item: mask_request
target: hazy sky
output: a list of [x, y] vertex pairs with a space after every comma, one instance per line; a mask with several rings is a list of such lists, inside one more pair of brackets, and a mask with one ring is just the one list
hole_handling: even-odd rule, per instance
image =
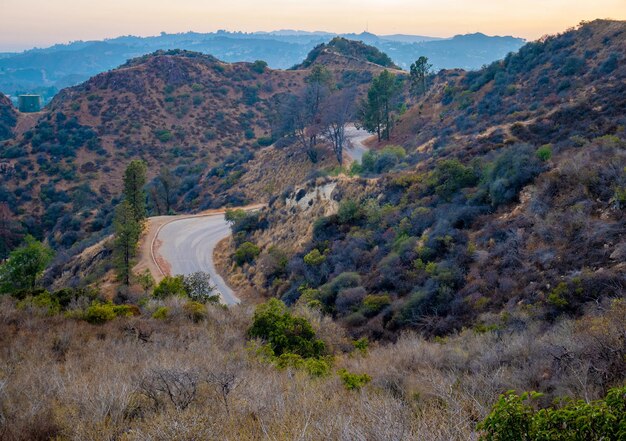
[[155, 35], [162, 31], [170, 33], [189, 31], [208, 32], [220, 29], [250, 31], [285, 29], [322, 30], [334, 32], [362, 32], [368, 24], [371, 32], [379, 34], [402, 33], [445, 37], [457, 34], [480, 31], [489, 34], [520, 36], [529, 39], [535, 39], [545, 34], [559, 32], [584, 20], [599, 18], [626, 19], [626, 0], [385, 0], [101, 0], [0, 0], [0, 51], [9, 51], [75, 40], [99, 39], [124, 35]]

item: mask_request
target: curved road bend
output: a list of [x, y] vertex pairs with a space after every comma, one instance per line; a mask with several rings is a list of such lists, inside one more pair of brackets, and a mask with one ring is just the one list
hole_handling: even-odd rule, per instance
[[345, 135], [348, 142], [344, 150], [345, 154], [353, 161], [362, 162], [362, 156], [370, 149], [364, 145], [364, 141], [372, 136], [372, 134], [363, 129], [358, 129], [352, 124], [346, 126], [345, 131]]
[[225, 221], [224, 214], [216, 214], [199, 217], [190, 217], [172, 221], [164, 225], [158, 233], [156, 239], [160, 242], [160, 246], [154, 252], [157, 256], [169, 263], [171, 275], [184, 275], [199, 271], [207, 272], [210, 276], [214, 285], [219, 292], [223, 303], [230, 305], [239, 304], [239, 300], [225, 282], [216, 269], [213, 260], [213, 253], [217, 243], [231, 234], [229, 224]]
[[[220, 241], [231, 234], [230, 227], [224, 218], [224, 214], [215, 214], [211, 215], [190, 217], [173, 220], [161, 227], [156, 234], [155, 241], [159, 243], [158, 248], [149, 250], [154, 254], [155, 261], [163, 260], [169, 264], [171, 275], [184, 275], [199, 271], [207, 272], [210, 276], [224, 303], [228, 305], [239, 304], [239, 300], [225, 282], [216, 269], [213, 260], [213, 253], [216, 246]], [[363, 129], [358, 129], [353, 125], [348, 125], [346, 129], [346, 137], [349, 142], [344, 151], [351, 160], [361, 162], [363, 156], [369, 149], [364, 145], [364, 141], [372, 135]], [[162, 268], [158, 269], [163, 273]]]

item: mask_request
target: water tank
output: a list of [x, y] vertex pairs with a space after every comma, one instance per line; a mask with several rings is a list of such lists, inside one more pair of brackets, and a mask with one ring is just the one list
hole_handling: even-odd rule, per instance
[[26, 95], [18, 95], [18, 107], [20, 112], [37, 112], [41, 110], [41, 99], [40, 95], [35, 95], [30, 94]]

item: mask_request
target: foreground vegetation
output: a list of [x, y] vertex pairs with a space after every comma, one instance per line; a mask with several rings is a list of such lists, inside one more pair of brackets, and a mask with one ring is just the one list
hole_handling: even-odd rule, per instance
[[[395, 344], [382, 345], [348, 339], [338, 325], [315, 310], [299, 305], [289, 310], [275, 300], [253, 311], [250, 307], [224, 308], [215, 304], [199, 304], [190, 310], [190, 300], [177, 296], [138, 299], [137, 305], [112, 320], [85, 321], [73, 312], [85, 301], [79, 292], [61, 312], [4, 296], [0, 308], [0, 432], [5, 440], [67, 439], [176, 440], [207, 439], [358, 439], [393, 440], [404, 439], [455, 440], [555, 439], [527, 435], [511, 438], [510, 428], [538, 427], [539, 418], [554, 430], [575, 411], [590, 421], [605, 418], [598, 429], [576, 432], [578, 437], [564, 439], [619, 439], [623, 435], [625, 390], [612, 389], [605, 403], [562, 403], [554, 399], [571, 395], [587, 402], [604, 397], [611, 387], [623, 385], [626, 363], [623, 333], [626, 328], [626, 304], [622, 301], [598, 305], [578, 320], [564, 320], [549, 328], [525, 311], [503, 319], [515, 324], [517, 331], [469, 330], [432, 342], [413, 334], [403, 334]], [[498, 395], [512, 389], [520, 392], [537, 390], [531, 406], [515, 395], [504, 395], [490, 412]], [[552, 404], [558, 410], [534, 411]], [[578, 435], [593, 432], [592, 438]]]

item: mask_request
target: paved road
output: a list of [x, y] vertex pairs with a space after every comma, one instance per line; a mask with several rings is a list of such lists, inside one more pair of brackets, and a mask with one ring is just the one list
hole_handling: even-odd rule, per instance
[[238, 304], [240, 301], [218, 273], [213, 262], [213, 252], [217, 243], [231, 234], [229, 226], [222, 213], [208, 216], [185, 218], [168, 223], [161, 228], [156, 238], [160, 244], [155, 252], [157, 259], [161, 258], [170, 265], [170, 274], [175, 275], [181, 274], [186, 275], [194, 272], [201, 271], [209, 273], [213, 282], [220, 294], [223, 302], [228, 305]]
[[[198, 217], [186, 217], [174, 220], [162, 226], [155, 237], [155, 241], [158, 245], [155, 250], [150, 250], [156, 260], [160, 262], [165, 261], [169, 266], [170, 275], [184, 275], [199, 271], [208, 272], [213, 282], [220, 294], [223, 302], [228, 305], [238, 304], [240, 301], [218, 273], [213, 262], [213, 251], [218, 243], [232, 233], [222, 213]], [[358, 129], [353, 125], [348, 125], [346, 129], [346, 137], [350, 143], [345, 150], [346, 155], [353, 161], [361, 162], [364, 153], [370, 150], [362, 143], [371, 136], [366, 130]]]
[[364, 141], [368, 138], [372, 136], [370, 133], [363, 129], [357, 129], [353, 124], [346, 126], [345, 131], [346, 138], [349, 142], [344, 151], [351, 160], [361, 163], [363, 155], [370, 149], [364, 145]]

